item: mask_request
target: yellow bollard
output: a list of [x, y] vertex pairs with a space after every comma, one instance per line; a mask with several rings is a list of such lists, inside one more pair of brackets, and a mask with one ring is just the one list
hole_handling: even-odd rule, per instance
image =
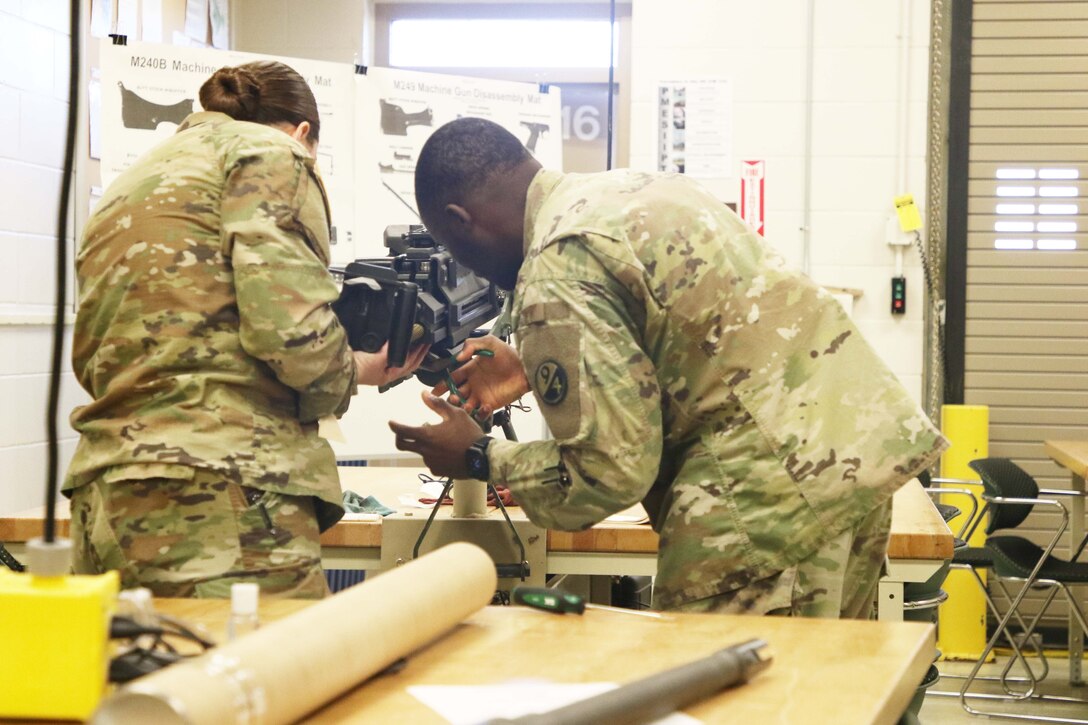
[[[970, 572], [952, 570], [942, 587], [948, 593], [948, 600], [938, 609], [938, 648], [947, 660], [977, 660], [985, 647], [987, 610], [984, 597]], [[971, 405], [944, 405], [941, 414], [941, 430], [953, 445], [941, 456], [940, 477], [978, 481], [979, 477], [967, 464], [972, 460], [988, 457], [988, 428], [989, 410], [987, 406]], [[970, 504], [963, 495], [944, 495], [941, 502], [960, 507], [962, 514], [948, 523], [954, 533], [960, 529], [970, 511]], [[985, 522], [978, 526], [968, 542], [971, 547], [982, 547], [985, 542]], [[978, 500], [980, 511], [985, 502], [981, 500], [982, 483], [972, 484], [956, 483], [946, 486], [970, 489]], [[979, 571], [982, 581], [986, 582], [986, 571]]]

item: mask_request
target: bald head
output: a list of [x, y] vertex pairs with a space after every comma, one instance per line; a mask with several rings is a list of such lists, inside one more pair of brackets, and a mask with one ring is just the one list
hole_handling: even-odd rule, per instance
[[422, 218], [433, 218], [448, 204], [463, 204], [475, 192], [480, 190], [496, 175], [501, 176], [532, 158], [529, 152], [515, 136], [496, 123], [480, 118], [460, 118], [444, 125], [432, 134], [423, 147], [416, 163], [415, 176], [416, 199]]

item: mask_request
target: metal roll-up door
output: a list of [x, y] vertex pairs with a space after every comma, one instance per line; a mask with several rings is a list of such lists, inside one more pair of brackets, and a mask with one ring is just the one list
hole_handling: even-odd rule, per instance
[[[1036, 478], [1042, 487], [1069, 488], [1069, 474], [1046, 457], [1042, 441], [1049, 439], [1088, 439], [1088, 0], [1066, 2], [975, 0], [973, 4], [970, 86], [970, 141], [968, 174], [966, 305], [964, 364], [964, 403], [990, 405], [990, 455], [1012, 458]], [[1058, 523], [1056, 514], [1036, 513], [1021, 528], [1041, 543]], [[1048, 624], [1064, 624], [1065, 607], [1053, 606]], [[1068, 537], [1061, 555], [1069, 555]]]

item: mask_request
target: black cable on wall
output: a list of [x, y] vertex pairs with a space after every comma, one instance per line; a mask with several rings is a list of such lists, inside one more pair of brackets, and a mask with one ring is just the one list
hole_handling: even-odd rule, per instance
[[47, 414], [47, 452], [46, 509], [43, 538], [46, 543], [54, 542], [56, 524], [55, 517], [58, 476], [58, 445], [57, 420], [64, 337], [68, 255], [66, 237], [73, 174], [78, 106], [78, 82], [80, 66], [81, 15], [80, 0], [70, 0], [71, 21], [68, 107], [65, 151], [57, 216], [57, 244], [55, 313], [53, 329], [52, 356]]

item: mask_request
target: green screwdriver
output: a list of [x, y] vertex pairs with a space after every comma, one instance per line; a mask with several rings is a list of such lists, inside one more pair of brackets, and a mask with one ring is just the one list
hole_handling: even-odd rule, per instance
[[569, 613], [582, 614], [586, 608], [582, 597], [554, 589], [518, 585], [512, 591], [512, 599], [513, 603], [561, 614]]

